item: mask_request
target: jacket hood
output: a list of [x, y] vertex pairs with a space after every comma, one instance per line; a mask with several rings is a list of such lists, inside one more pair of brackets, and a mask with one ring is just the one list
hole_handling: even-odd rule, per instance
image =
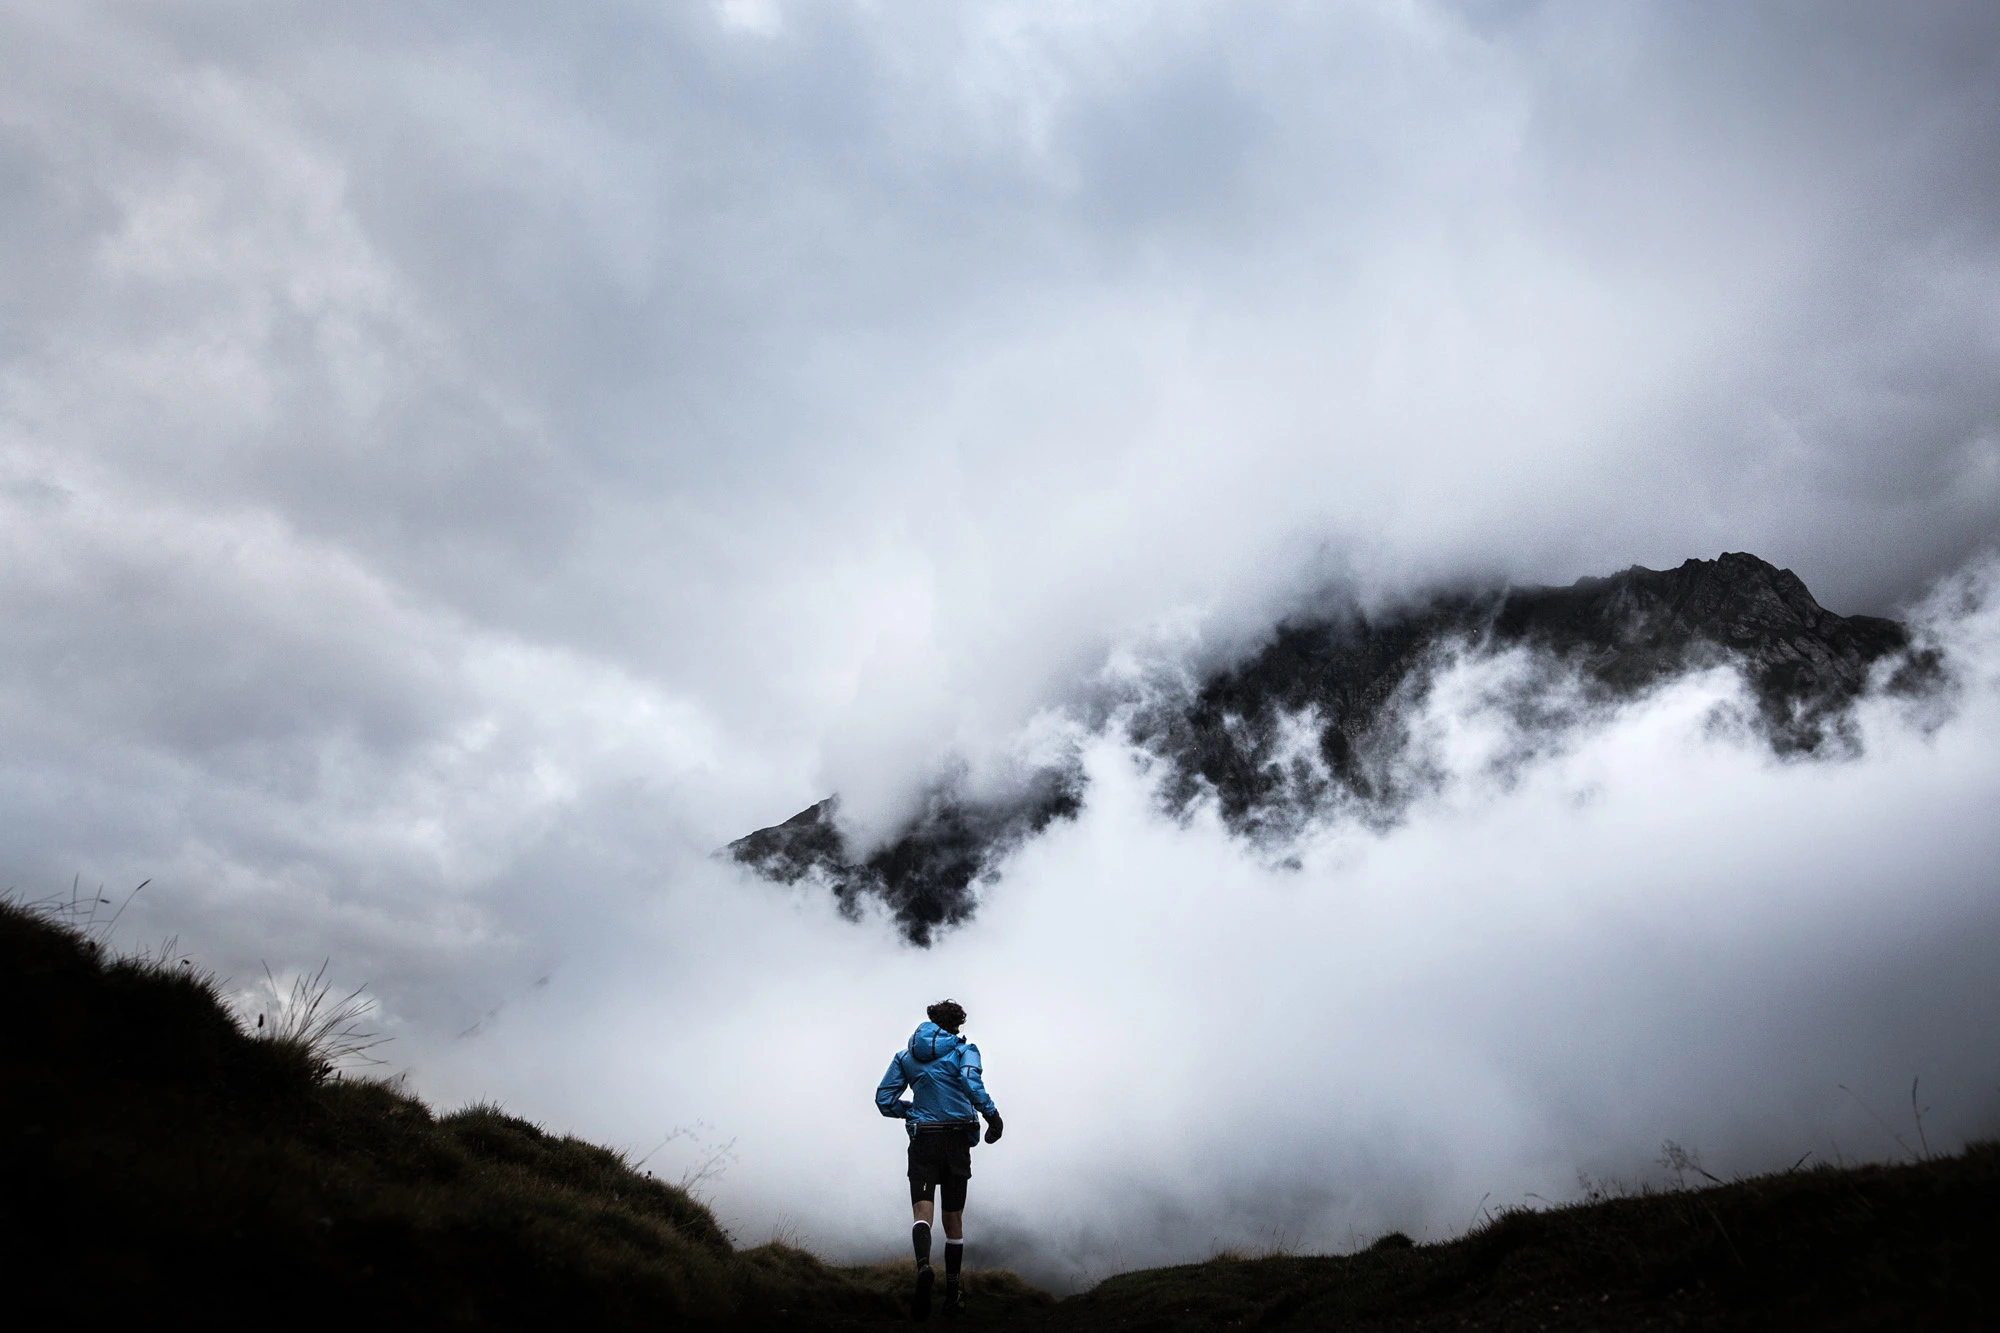
[[926, 1021], [917, 1028], [910, 1039], [907, 1049], [919, 1063], [930, 1063], [966, 1043], [963, 1038], [948, 1031], [934, 1022]]

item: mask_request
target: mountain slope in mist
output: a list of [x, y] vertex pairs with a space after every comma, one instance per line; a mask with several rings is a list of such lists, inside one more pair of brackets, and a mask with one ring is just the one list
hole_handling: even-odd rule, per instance
[[[1444, 591], [1385, 610], [1344, 603], [1288, 620], [1249, 658], [1178, 685], [1151, 685], [1109, 712], [1131, 741], [1161, 764], [1160, 795], [1169, 813], [1184, 817], [1198, 802], [1213, 800], [1230, 831], [1276, 852], [1317, 820], [1346, 817], [1377, 827], [1393, 824], [1410, 801], [1442, 780], [1408, 723], [1442, 666], [1460, 655], [1523, 654], [1531, 669], [1518, 673], [1509, 696], [1485, 701], [1507, 713], [1516, 744], [1499, 762], [1516, 766], [1591, 717], [1690, 671], [1728, 664], [1742, 672], [1755, 702], [1754, 716], [1730, 720], [1758, 732], [1779, 755], [1850, 753], [1858, 746], [1847, 713], [1883, 663], [1894, 661], [1887, 688], [1918, 691], [1940, 674], [1935, 653], [1911, 651], [1910, 633], [1899, 622], [1868, 616], [1843, 617], [1820, 606], [1799, 577], [1745, 552], [1659, 571], [1638, 567], [1560, 587], [1491, 587]], [[822, 881], [853, 915], [867, 897], [886, 903], [910, 941], [927, 945], [936, 929], [964, 921], [976, 907], [975, 883], [994, 880], [1005, 855], [1058, 820], [1076, 817], [1085, 797], [1080, 765], [1045, 766], [1005, 797], [970, 797], [947, 783], [932, 788], [918, 813], [875, 849], [851, 849], [838, 826], [836, 797], [729, 844], [725, 853], [771, 881]]]

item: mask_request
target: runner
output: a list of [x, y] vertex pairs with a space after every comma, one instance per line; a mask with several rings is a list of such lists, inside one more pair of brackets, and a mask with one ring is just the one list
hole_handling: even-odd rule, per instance
[[[980, 1138], [978, 1115], [986, 1118], [985, 1143], [997, 1143], [1003, 1131], [1001, 1116], [984, 1086], [978, 1048], [958, 1034], [967, 1016], [961, 1005], [949, 999], [928, 1006], [928, 1021], [918, 1027], [903, 1051], [894, 1056], [876, 1091], [876, 1105], [883, 1116], [904, 1119], [909, 1136], [908, 1173], [913, 1214], [912, 1242], [917, 1264], [911, 1315], [919, 1322], [929, 1317], [934, 1276], [930, 1261], [935, 1192], [942, 1191], [946, 1281], [944, 1313], [955, 1316], [965, 1309], [960, 1280], [964, 1246], [962, 1221], [970, 1170], [970, 1149]], [[905, 1088], [913, 1091], [911, 1100], [901, 1098]]]

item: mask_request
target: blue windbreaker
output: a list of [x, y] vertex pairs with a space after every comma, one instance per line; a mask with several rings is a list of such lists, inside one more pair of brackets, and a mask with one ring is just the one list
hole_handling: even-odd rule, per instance
[[[912, 1137], [924, 1125], [966, 1125], [970, 1142], [978, 1139], [978, 1123], [975, 1113], [998, 1117], [997, 1107], [984, 1087], [978, 1047], [928, 1020], [917, 1028], [905, 1049], [893, 1057], [877, 1089], [875, 1102], [882, 1116], [904, 1119]], [[912, 1100], [900, 1097], [906, 1087], [912, 1090]]]

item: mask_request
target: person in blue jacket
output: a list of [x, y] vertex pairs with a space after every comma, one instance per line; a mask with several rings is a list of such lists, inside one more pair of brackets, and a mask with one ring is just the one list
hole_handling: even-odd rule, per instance
[[985, 1142], [991, 1145], [1001, 1138], [1003, 1126], [999, 1110], [985, 1088], [979, 1048], [959, 1035], [967, 1013], [957, 1002], [947, 999], [927, 1007], [928, 1020], [917, 1028], [904, 1049], [893, 1057], [876, 1091], [876, 1105], [882, 1116], [903, 1119], [909, 1136], [908, 1174], [913, 1212], [912, 1240], [917, 1266], [912, 1313], [918, 1321], [928, 1318], [934, 1275], [930, 1262], [934, 1193], [942, 1191], [946, 1278], [945, 1313], [959, 1314], [964, 1308], [960, 1282], [964, 1246], [962, 1217], [970, 1173], [970, 1150], [980, 1137], [978, 1116], [986, 1119]]

